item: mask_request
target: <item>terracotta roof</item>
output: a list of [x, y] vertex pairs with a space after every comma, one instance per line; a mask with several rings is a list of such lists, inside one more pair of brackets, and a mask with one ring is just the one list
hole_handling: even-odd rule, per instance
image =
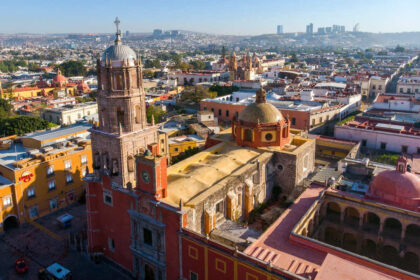
[[289, 237], [292, 230], [319, 195], [325, 188], [318, 186], [313, 186], [306, 189], [290, 208], [284, 211], [282, 215], [260, 236], [261, 237], [245, 250], [246, 254], [259, 258], [265, 256], [271, 255], [271, 260], [273, 265], [302, 276], [310, 276], [314, 278], [318, 272], [327, 254], [322, 252], [316, 251], [310, 248], [303, 247], [289, 241]]

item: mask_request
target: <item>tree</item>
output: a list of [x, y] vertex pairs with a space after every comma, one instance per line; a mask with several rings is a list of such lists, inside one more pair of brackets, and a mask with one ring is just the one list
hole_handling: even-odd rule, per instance
[[217, 96], [223, 96], [231, 94], [234, 92], [239, 90], [240, 89], [236, 86], [227, 86], [213, 85], [208, 89], [212, 92], [217, 92]]
[[193, 61], [190, 63], [195, 70], [204, 70], [206, 66], [204, 62], [200, 60], [197, 60]]
[[83, 65], [85, 64], [80, 61], [75, 61], [71, 60], [63, 63], [59, 65], [59, 69], [63, 72], [64, 76], [69, 76], [67, 77], [76, 76], [86, 76], [87, 71], [85, 66]]
[[404, 52], [405, 50], [405, 48], [399, 45], [397, 45], [394, 51], [397, 52]]
[[13, 106], [10, 104], [9, 100], [8, 100], [1, 98], [0, 99], [0, 119], [6, 118], [10, 116], [11, 115]]
[[143, 69], [143, 74], [144, 78], [146, 78], [150, 79], [154, 77], [154, 72], [151, 70], [149, 70], [145, 69], [144, 71]]
[[152, 60], [148, 59], [148, 61], [147, 59], [144, 65], [145, 68], [161, 68], [161, 64], [159, 59], [156, 59]]
[[191, 102], [198, 103], [203, 99], [210, 98], [214, 98], [217, 96], [217, 92], [210, 91], [209, 88], [204, 88], [201, 86], [197, 86], [193, 87], [187, 87], [182, 93], [181, 100], [185, 102]]
[[293, 53], [291, 57], [290, 62], [294, 63], [299, 61], [297, 57], [296, 53]]
[[29, 63], [28, 68], [28, 70], [32, 72], [36, 72], [40, 70], [40, 66], [38, 64], [34, 63]]
[[28, 116], [19, 116], [17, 117], [12, 117], [0, 119], [0, 130], [4, 135], [8, 136], [16, 134], [16, 135], [20, 135], [38, 130], [46, 129], [55, 125], [48, 122], [42, 119]]
[[154, 118], [155, 123], [156, 123], [160, 122], [162, 118], [165, 114], [165, 110], [164, 112], [161, 108], [162, 107], [151, 105], [146, 109], [146, 115], [148, 123], [151, 123], [152, 121], [152, 115]]

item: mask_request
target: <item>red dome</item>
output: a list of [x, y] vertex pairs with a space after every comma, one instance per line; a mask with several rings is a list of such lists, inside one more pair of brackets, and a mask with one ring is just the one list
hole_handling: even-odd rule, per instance
[[383, 202], [384, 203], [411, 210], [420, 212], [420, 178], [414, 174], [409, 172], [400, 172], [396, 170], [388, 170], [380, 172], [371, 182], [368, 191], [366, 194], [367, 198]]
[[53, 79], [54, 82], [67, 82], [67, 79], [62, 75], [60, 69], [59, 71], [58, 69], [57, 74]]
[[90, 90], [89, 86], [88, 86], [84, 81], [82, 82], [77, 85], [77, 89], [78, 91], [82, 91], [85, 92]]

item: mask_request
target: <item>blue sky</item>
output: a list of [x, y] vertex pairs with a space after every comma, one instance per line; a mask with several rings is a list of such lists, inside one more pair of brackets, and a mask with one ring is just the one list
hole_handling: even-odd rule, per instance
[[347, 30], [351, 30], [356, 23], [360, 23], [361, 31], [385, 32], [420, 31], [420, 0], [237, 0], [112, 0], [53, 0], [0, 0], [1, 15], [0, 20], [0, 33], [70, 33], [113, 32], [114, 28], [113, 21], [115, 16], [119, 16], [121, 23], [121, 29], [133, 32], [149, 32], [156, 28], [189, 30], [220, 34], [249, 35], [275, 33], [277, 24], [283, 24], [285, 32], [293, 32], [304, 31], [306, 24], [313, 22], [315, 30], [321, 26], [329, 26], [333, 24], [345, 25]]

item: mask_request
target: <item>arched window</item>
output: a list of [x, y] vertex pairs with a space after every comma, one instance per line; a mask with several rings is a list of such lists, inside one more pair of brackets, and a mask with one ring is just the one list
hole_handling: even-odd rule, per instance
[[119, 173], [119, 168], [118, 161], [117, 159], [113, 159], [112, 162], [111, 174], [114, 176], [117, 176]]
[[122, 74], [117, 74], [115, 75], [116, 81], [116, 89], [118, 90], [122, 90], [123, 88], [123, 78]]
[[102, 161], [103, 167], [104, 169], [108, 169], [109, 167], [109, 157], [108, 153], [103, 153], [102, 156]]
[[120, 123], [123, 128], [124, 126], [124, 112], [119, 106], [117, 109], [117, 124], [119, 127]]
[[136, 123], [140, 123], [141, 122], [140, 117], [141, 119], [140, 105], [136, 105], [135, 108], [135, 119]]
[[129, 155], [127, 160], [128, 166], [128, 170], [129, 172], [133, 172], [135, 168], [135, 164], [134, 157], [130, 155], [130, 157]]
[[101, 158], [99, 152], [96, 152], [94, 158], [94, 168], [96, 169], [100, 169], [101, 165]]

